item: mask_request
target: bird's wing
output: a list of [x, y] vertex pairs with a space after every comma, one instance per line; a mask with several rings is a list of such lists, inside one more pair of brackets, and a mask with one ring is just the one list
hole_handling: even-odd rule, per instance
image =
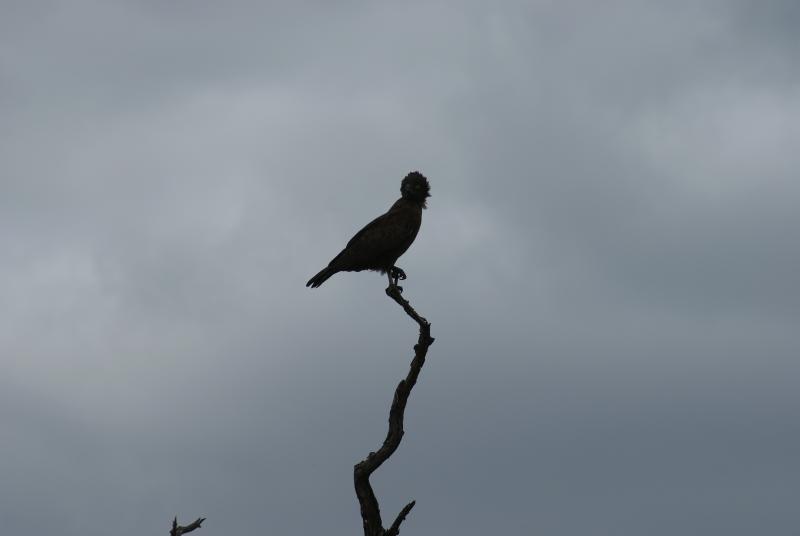
[[370, 222], [353, 236], [342, 251], [332, 260], [330, 265], [344, 270], [351, 266], [358, 266], [370, 263], [372, 259], [380, 258], [385, 254], [403, 247], [409, 240], [413, 238], [407, 225], [403, 225], [402, 218], [395, 212], [389, 211]]
[[395, 249], [413, 238], [413, 229], [409, 226], [400, 212], [390, 211], [373, 220], [363, 228], [348, 242], [346, 249], [364, 249], [374, 253], [380, 253]]
[[386, 238], [390, 238], [391, 232], [391, 227], [395, 227], [391, 223], [390, 213], [388, 212], [376, 218], [366, 225], [353, 236], [347, 243], [346, 248], [357, 247], [363, 245], [373, 248], [382, 244]]

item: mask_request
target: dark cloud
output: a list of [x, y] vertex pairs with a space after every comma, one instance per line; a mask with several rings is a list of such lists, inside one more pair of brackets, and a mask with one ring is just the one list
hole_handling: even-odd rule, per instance
[[418, 168], [430, 177], [433, 193], [420, 236], [400, 264], [409, 274], [406, 293], [432, 322], [437, 341], [409, 405], [404, 445], [374, 480], [387, 517], [413, 497], [419, 502], [403, 529], [412, 532], [599, 534], [716, 534], [789, 533], [797, 526], [798, 465], [798, 290], [796, 148], [800, 141], [792, 2], [618, 2], [382, 5], [299, 3], [291, 7], [243, 2], [80, 2], [71, 4], [6, 2], [0, 29], [0, 296], [0, 417], [0, 520], [4, 533], [133, 534], [165, 532], [172, 517], [208, 516], [204, 531], [300, 534], [357, 530], [360, 521], [351, 483], [353, 464], [380, 443], [392, 388], [407, 368], [415, 329], [383, 295], [383, 280], [375, 274], [339, 274], [314, 293], [302, 286], [360, 226], [390, 206], [405, 172]]

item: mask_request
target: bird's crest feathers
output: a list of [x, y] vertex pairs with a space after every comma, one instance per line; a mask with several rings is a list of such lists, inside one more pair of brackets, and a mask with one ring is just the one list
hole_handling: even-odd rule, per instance
[[426, 177], [417, 171], [412, 171], [401, 181], [401, 193], [404, 199], [410, 200], [421, 204], [422, 208], [426, 208], [426, 200], [430, 195], [430, 186]]

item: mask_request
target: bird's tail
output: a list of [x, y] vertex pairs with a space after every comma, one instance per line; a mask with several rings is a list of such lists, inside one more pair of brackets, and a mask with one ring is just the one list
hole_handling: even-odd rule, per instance
[[323, 284], [326, 280], [336, 273], [338, 271], [328, 266], [322, 270], [314, 276], [306, 283], [306, 287], [316, 288]]

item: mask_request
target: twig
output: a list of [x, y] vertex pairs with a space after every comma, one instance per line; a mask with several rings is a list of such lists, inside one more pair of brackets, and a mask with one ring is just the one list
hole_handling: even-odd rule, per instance
[[403, 424], [405, 407], [411, 391], [416, 383], [429, 347], [435, 341], [430, 335], [430, 323], [418, 314], [402, 296], [397, 285], [390, 285], [386, 290], [387, 295], [403, 307], [404, 311], [419, 325], [419, 339], [414, 348], [415, 355], [411, 362], [410, 370], [406, 378], [400, 381], [395, 391], [389, 414], [389, 429], [383, 444], [377, 452], [370, 452], [368, 457], [354, 466], [354, 484], [361, 511], [365, 536], [398, 536], [400, 525], [414, 506], [416, 501], [412, 501], [404, 507], [388, 530], [383, 528], [379, 505], [369, 481], [370, 475], [388, 459], [398, 448], [404, 433]]
[[173, 521], [172, 528], [170, 531], [170, 536], [181, 536], [186, 533], [191, 532], [198, 528], [200, 528], [202, 523], [204, 522], [206, 518], [199, 518], [190, 524], [186, 526], [179, 526], [177, 522], [177, 517], [175, 517]]

